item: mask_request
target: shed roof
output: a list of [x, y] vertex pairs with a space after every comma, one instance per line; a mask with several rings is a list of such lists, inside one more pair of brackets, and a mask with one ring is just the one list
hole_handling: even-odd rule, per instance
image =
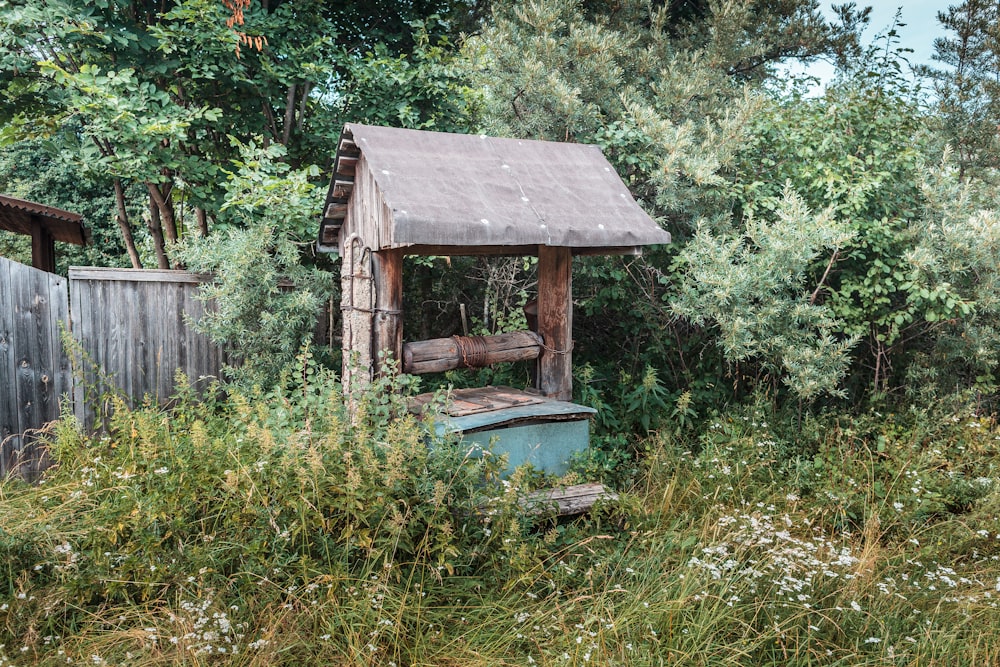
[[56, 241], [82, 245], [87, 244], [87, 231], [81, 215], [60, 209], [0, 194], [0, 229], [32, 236], [33, 229], [39, 227], [44, 230]]
[[349, 124], [343, 130], [319, 237], [319, 250], [337, 251], [339, 229], [345, 219], [360, 157], [374, 179], [385, 208], [392, 215], [376, 249], [421, 246], [466, 248], [480, 246], [563, 246], [595, 252], [638, 252], [639, 246], [670, 243], [670, 234], [662, 229], [639, 206], [597, 146], [434, 132]]

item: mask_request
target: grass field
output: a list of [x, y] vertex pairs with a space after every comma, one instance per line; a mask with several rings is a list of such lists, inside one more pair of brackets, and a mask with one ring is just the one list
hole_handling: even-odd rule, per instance
[[427, 432], [413, 419], [393, 419], [391, 400], [373, 398], [360, 425], [346, 424], [332, 384], [203, 406], [184, 398], [171, 411], [118, 407], [109, 436], [85, 439], [68, 420], [49, 434], [58, 464], [38, 486], [8, 480], [0, 489], [0, 665], [779, 665], [1000, 665], [1000, 437], [992, 420], [958, 409], [782, 421], [762, 409], [740, 408], [682, 436], [651, 435], [641, 442], [639, 473], [620, 484], [621, 500], [572, 521], [523, 516], [517, 498], [543, 480], [525, 471], [501, 482], [498, 462], [470, 457], [454, 442], [426, 442]]

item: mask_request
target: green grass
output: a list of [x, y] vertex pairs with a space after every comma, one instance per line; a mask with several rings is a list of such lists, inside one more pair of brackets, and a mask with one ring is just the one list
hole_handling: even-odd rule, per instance
[[417, 421], [392, 418], [398, 410], [388, 386], [371, 396], [359, 424], [345, 421], [334, 383], [317, 376], [310, 385], [202, 406], [185, 397], [170, 411], [118, 407], [109, 436], [87, 439], [66, 419], [51, 434], [56, 466], [37, 487], [10, 480], [0, 487], [0, 665], [627, 665], [1000, 665], [1000, 438], [991, 419], [929, 411], [786, 423], [751, 407], [719, 418], [693, 436], [650, 437], [641, 471], [617, 503], [570, 522], [520, 515], [517, 498], [534, 474], [498, 482], [499, 462], [467, 457], [456, 443], [435, 441]]

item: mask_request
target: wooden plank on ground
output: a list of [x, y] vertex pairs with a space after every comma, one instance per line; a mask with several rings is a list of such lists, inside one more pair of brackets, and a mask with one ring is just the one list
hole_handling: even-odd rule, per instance
[[554, 514], [561, 516], [580, 514], [590, 510], [598, 500], [615, 500], [619, 497], [613, 492], [606, 490], [601, 483], [589, 483], [580, 485], [550, 489], [541, 490], [528, 495], [522, 502], [527, 511], [532, 514]]

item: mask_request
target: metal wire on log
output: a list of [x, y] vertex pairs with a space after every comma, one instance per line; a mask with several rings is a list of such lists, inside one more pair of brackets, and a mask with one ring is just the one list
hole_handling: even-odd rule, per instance
[[460, 368], [480, 368], [496, 363], [528, 360], [537, 358], [541, 354], [543, 341], [537, 333], [530, 331], [521, 331], [491, 336], [459, 336], [408, 343], [403, 346], [403, 371], [412, 374], [439, 372]]
[[463, 367], [470, 368], [481, 368], [488, 365], [487, 357], [489, 352], [485, 337], [481, 336], [460, 336], [456, 335], [451, 337], [456, 343], [461, 359]]

